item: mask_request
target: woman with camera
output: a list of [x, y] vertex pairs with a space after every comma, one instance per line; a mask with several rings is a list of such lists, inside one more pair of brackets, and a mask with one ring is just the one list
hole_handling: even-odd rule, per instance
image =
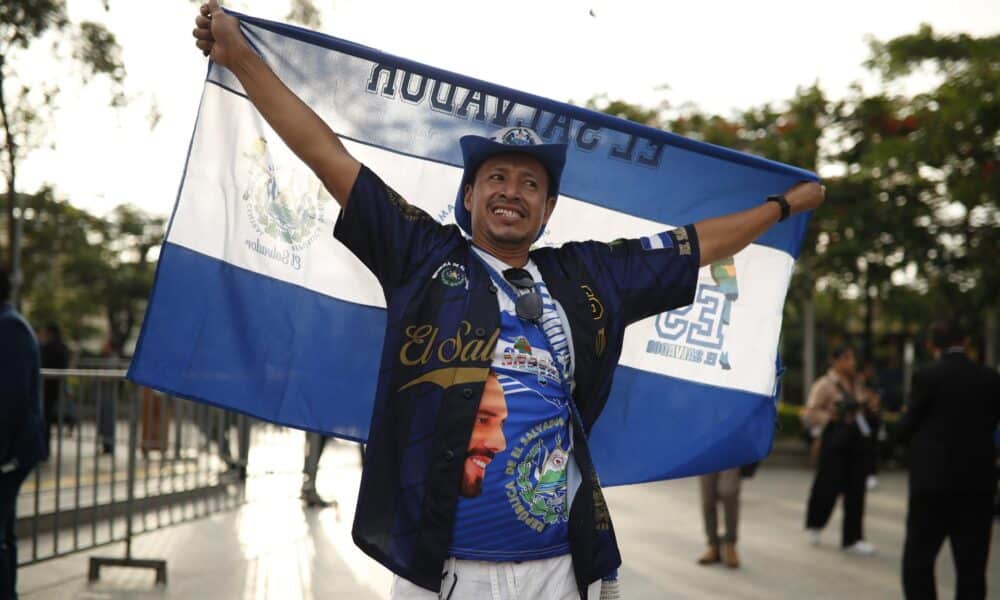
[[843, 495], [844, 515], [842, 529], [841, 547], [846, 552], [866, 556], [875, 554], [875, 547], [864, 539], [862, 526], [867, 477], [870, 471], [870, 464], [867, 439], [874, 434], [864, 416], [863, 402], [867, 399], [867, 392], [855, 382], [856, 363], [854, 352], [844, 345], [831, 352], [831, 368], [813, 384], [802, 419], [810, 429], [816, 444], [817, 468], [807, 507], [806, 524], [812, 544], [819, 544], [821, 532], [830, 518], [838, 496]]

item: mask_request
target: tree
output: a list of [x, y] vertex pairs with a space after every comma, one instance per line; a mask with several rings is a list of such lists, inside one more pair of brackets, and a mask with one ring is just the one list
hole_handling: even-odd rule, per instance
[[934, 241], [922, 224], [933, 216], [933, 204], [927, 201], [935, 185], [920, 174], [920, 160], [909, 139], [917, 124], [908, 113], [906, 100], [880, 94], [865, 96], [856, 88], [853, 95], [837, 104], [834, 130], [835, 146], [842, 149], [833, 156], [845, 173], [830, 186], [828, 198], [835, 210], [818, 217], [819, 242], [826, 247], [821, 267], [834, 294], [861, 300], [863, 315], [862, 357], [873, 357], [875, 312], [894, 288], [901, 285], [908, 270], [911, 276], [926, 271], [925, 254]]
[[96, 305], [90, 288], [94, 272], [103, 268], [101, 246], [94, 244], [96, 240], [94, 233], [102, 228], [101, 220], [88, 213], [54, 197], [51, 188], [44, 188], [34, 195], [21, 195], [19, 205], [23, 207], [24, 241], [25, 251], [23, 296], [30, 322], [37, 324], [55, 322], [61, 325], [68, 339], [85, 340], [98, 332], [92, 321], [93, 316], [101, 314], [100, 305]]
[[131, 205], [119, 205], [114, 210], [104, 227], [103, 269], [97, 274], [98, 278], [93, 287], [104, 310], [109, 329], [110, 348], [114, 356], [125, 356], [125, 347], [141, 320], [151, 291], [155, 272], [155, 260], [164, 235], [165, 218], [152, 216]]
[[[882, 92], [867, 95], [859, 88], [837, 105], [833, 129], [834, 144], [839, 150], [833, 157], [846, 173], [827, 195], [837, 211], [818, 215], [821, 243], [828, 247], [821, 269], [837, 293], [863, 300], [865, 356], [871, 357], [877, 316], [883, 331], [894, 329], [909, 338], [920, 334], [926, 323], [945, 314], [962, 315], [978, 331], [986, 314], [996, 310], [1000, 276], [990, 263], [999, 241], [1000, 214], [997, 209], [1000, 102], [1000, 37], [938, 36], [925, 24], [917, 33], [884, 42], [873, 40], [868, 65], [882, 76], [884, 84]], [[911, 97], [889, 94], [889, 84], [917, 70], [937, 78], [928, 91]]]
[[929, 90], [906, 100], [907, 106], [900, 127], [911, 129], [903, 160], [896, 161], [910, 178], [921, 177], [929, 185], [923, 199], [934, 213], [920, 223], [931, 243], [924, 248], [925, 260], [921, 270], [928, 292], [955, 314], [971, 315], [980, 322], [986, 311], [996, 312], [1000, 295], [1000, 272], [993, 263], [1000, 240], [1000, 172], [1000, 35], [978, 38], [964, 34], [940, 35], [924, 23], [915, 34], [901, 36], [883, 43], [873, 39], [868, 65], [890, 83], [918, 71], [936, 76], [938, 82]]
[[23, 199], [26, 249], [24, 294], [30, 320], [35, 323], [58, 322], [63, 326], [69, 339], [84, 341], [98, 332], [93, 320], [100, 318], [106, 322], [108, 346], [116, 356], [124, 356], [127, 344], [136, 330], [152, 287], [156, 253], [163, 238], [164, 218], [149, 215], [127, 204], [117, 207], [108, 218], [100, 218], [53, 197], [51, 190], [45, 189]]
[[[62, 58], [72, 47], [72, 57], [84, 66], [83, 77], [85, 81], [95, 76], [104, 76], [110, 79], [116, 90], [112, 95], [111, 104], [118, 105], [125, 101], [120, 89], [125, 73], [115, 37], [103, 25], [92, 22], [82, 22], [75, 26], [68, 19], [64, 0], [4, 0], [0, 5], [0, 137], [0, 169], [6, 181], [7, 261], [14, 280], [14, 298], [16, 303], [21, 280], [20, 257], [21, 224], [16, 179], [18, 162], [43, 142], [46, 136], [45, 123], [49, 121], [60, 89], [56, 81], [32, 81], [29, 77], [19, 76], [18, 65], [28, 49], [39, 43], [51, 41], [54, 55]], [[109, 9], [108, 0], [102, 2], [105, 11]]]
[[306, 27], [317, 29], [321, 26], [321, 17], [319, 12], [311, 0], [292, 0], [290, 10], [285, 20], [299, 23]]

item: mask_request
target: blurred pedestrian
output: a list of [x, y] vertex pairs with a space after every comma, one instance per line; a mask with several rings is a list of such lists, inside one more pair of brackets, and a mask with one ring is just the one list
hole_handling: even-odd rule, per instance
[[856, 364], [853, 349], [843, 345], [831, 352], [831, 368], [813, 384], [803, 416], [804, 421], [811, 429], [817, 445], [817, 468], [807, 506], [806, 525], [812, 544], [819, 544], [821, 532], [829, 520], [838, 496], [843, 496], [844, 514], [842, 528], [841, 546], [844, 551], [860, 555], [873, 555], [876, 548], [863, 538], [863, 520], [866, 479], [869, 473], [868, 445], [865, 439], [873, 433], [864, 416], [862, 400], [864, 392], [856, 386], [855, 375]]
[[8, 273], [0, 268], [0, 535], [0, 600], [16, 599], [17, 542], [16, 537], [16, 502], [20, 486], [37, 463], [47, 458], [48, 449], [45, 438], [45, 429], [40, 392], [40, 360], [38, 344], [32, 329], [10, 303], [11, 284]]
[[1000, 375], [994, 370], [977, 365], [966, 356], [966, 336], [954, 321], [940, 321], [931, 325], [929, 346], [936, 360], [913, 374], [911, 400], [896, 432], [901, 443], [909, 442], [909, 486], [908, 509], [902, 566], [903, 589], [907, 600], [936, 598], [934, 567], [937, 554], [945, 538], [949, 539], [957, 575], [955, 598], [960, 599], [984, 599], [986, 591], [985, 573], [992, 533], [992, 506], [997, 483], [994, 437], [1000, 417]]
[[861, 413], [869, 428], [870, 434], [862, 437], [866, 447], [867, 463], [866, 489], [870, 491], [875, 489], [879, 486], [878, 474], [881, 451], [881, 446], [886, 443], [887, 436], [885, 430], [881, 400], [881, 395], [875, 373], [874, 364], [870, 361], [866, 360], [857, 375], [855, 385], [860, 397], [861, 407]]
[[[120, 382], [108, 381], [99, 384], [99, 389], [102, 393], [98, 396], [96, 420], [97, 435], [101, 448], [101, 453], [113, 455], [115, 451], [117, 415], [117, 405], [121, 387]], [[111, 340], [105, 341], [101, 351], [101, 358], [104, 359], [105, 368], [110, 368], [116, 359]]]
[[[60, 394], [62, 390], [64, 379], [60, 377], [45, 377], [43, 381], [43, 403], [45, 420], [48, 432], [47, 441], [51, 450], [51, 438], [58, 433], [60, 424], [73, 426], [72, 411], [65, 398], [60, 406]], [[69, 349], [62, 339], [61, 329], [57, 323], [49, 322], [39, 330], [38, 340], [40, 348], [41, 365], [42, 369], [67, 369], [70, 361], [70, 354]]]
[[[249, 421], [244, 415], [215, 408], [207, 408], [202, 415], [202, 430], [209, 441], [217, 445], [219, 457], [226, 466], [226, 472], [240, 480], [246, 480], [249, 450], [250, 432]], [[237, 429], [237, 450], [235, 458], [232, 449], [232, 442], [231, 431], [234, 425]]]
[[323, 508], [337, 505], [336, 500], [326, 500], [319, 495], [316, 486], [316, 481], [319, 463], [326, 444], [329, 438], [318, 433], [306, 432], [306, 438], [305, 455], [303, 469], [303, 479], [300, 498], [310, 507], [316, 507]]
[[[739, 499], [741, 486], [742, 472], [740, 467], [699, 476], [703, 518], [708, 547], [705, 552], [698, 560], [698, 564], [707, 565], [721, 562], [731, 568], [738, 568], [740, 563], [736, 548], [739, 517]], [[720, 502], [723, 506], [724, 524], [725, 528], [723, 537], [719, 538], [717, 506]]]

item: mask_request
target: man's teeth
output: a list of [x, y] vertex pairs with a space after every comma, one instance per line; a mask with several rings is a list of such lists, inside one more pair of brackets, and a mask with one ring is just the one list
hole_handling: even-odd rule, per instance
[[512, 210], [501, 208], [496, 208], [493, 210], [493, 214], [508, 217], [520, 217], [519, 213]]
[[488, 463], [489, 462], [479, 459], [473, 459], [472, 462], [478, 467], [484, 470]]

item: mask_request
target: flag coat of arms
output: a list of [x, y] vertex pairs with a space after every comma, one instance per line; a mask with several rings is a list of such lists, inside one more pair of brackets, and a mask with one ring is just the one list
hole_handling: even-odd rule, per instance
[[[307, 167], [290, 152], [252, 106], [235, 77], [224, 68], [210, 64], [179, 191], [160, 257], [154, 288], [128, 377], [137, 383], [274, 422], [354, 440], [366, 439], [374, 399], [385, 319], [385, 300], [376, 279], [331, 233], [340, 208]], [[442, 223], [453, 222], [453, 203], [463, 170], [458, 139], [465, 134], [488, 135], [515, 124], [535, 129], [546, 141], [569, 144], [557, 208], [537, 245], [558, 245], [571, 240], [641, 238], [644, 249], [662, 248], [669, 238], [657, 232], [753, 206], [803, 180], [817, 180], [813, 173], [418, 63], [294, 26], [241, 16], [245, 36], [278, 76], [337, 132], [350, 152], [402, 195]], [[784, 298], [809, 217], [798, 214], [774, 227], [735, 257], [702, 268], [693, 304], [637, 322], [628, 329], [609, 402], [590, 435], [590, 448], [603, 484], [614, 485], [684, 476], [749, 463], [768, 454], [773, 436], [778, 375], [777, 350]]]

